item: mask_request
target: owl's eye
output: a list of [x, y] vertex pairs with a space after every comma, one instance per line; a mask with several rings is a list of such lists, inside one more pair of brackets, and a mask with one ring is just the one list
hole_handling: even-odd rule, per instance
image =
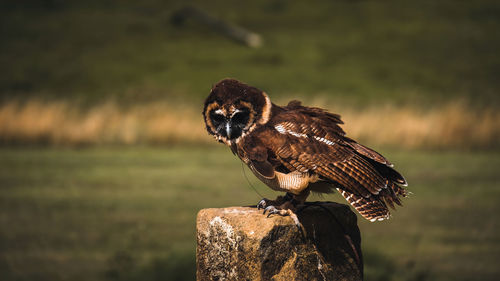
[[216, 113], [212, 111], [210, 114], [210, 119], [211, 117], [212, 122], [216, 123], [220, 123], [224, 122], [226, 118], [221, 114]]
[[249, 116], [248, 112], [246, 111], [242, 111], [234, 114], [231, 118], [232, 122], [236, 124], [245, 124], [248, 122]]

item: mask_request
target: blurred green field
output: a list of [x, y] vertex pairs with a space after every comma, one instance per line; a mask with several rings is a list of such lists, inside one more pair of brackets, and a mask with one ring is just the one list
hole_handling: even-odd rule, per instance
[[[249, 183], [262, 195], [272, 197], [276, 195], [246, 171], [250, 183], [245, 178], [241, 163], [226, 147], [216, 146], [178, 147], [108, 147], [77, 149], [14, 147], [0, 148], [0, 280], [194, 280], [195, 217], [200, 208], [256, 204], [260, 197]], [[365, 260], [366, 280], [496, 280], [499, 273], [500, 243], [498, 214], [500, 210], [498, 199], [500, 195], [500, 151], [471, 152], [455, 151], [404, 151], [387, 149], [382, 152], [405, 174], [413, 194], [388, 222], [372, 223], [360, 220]], [[321, 199], [343, 202], [339, 195], [334, 195]]]
[[465, 99], [477, 105], [499, 105], [500, 39], [500, 2], [492, 0], [466, 1], [329, 1], [325, 0], [303, 1], [188, 1], [225, 21], [238, 24], [262, 35], [265, 45], [258, 50], [242, 46], [191, 20], [179, 28], [170, 23], [171, 14], [187, 2], [150, 0], [146, 1], [93, 1], [28, 0], [24, 1], [3, 1], [0, 5], [0, 63], [5, 71], [0, 76], [0, 97], [4, 100], [32, 97], [76, 100], [85, 104], [110, 99], [126, 104], [160, 99], [200, 103], [213, 83], [225, 77], [234, 77], [268, 91], [274, 97], [295, 97], [322, 96], [332, 101], [341, 101], [361, 105], [384, 102], [433, 104], [454, 99]]

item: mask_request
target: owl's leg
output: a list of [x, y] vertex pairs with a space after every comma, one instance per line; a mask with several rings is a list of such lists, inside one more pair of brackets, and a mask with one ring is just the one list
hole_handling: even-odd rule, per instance
[[310, 189], [308, 188], [306, 189], [305, 189], [297, 195], [294, 194], [293, 197], [292, 204], [293, 202], [295, 206], [304, 204], [304, 203], [309, 195], [310, 193]]
[[287, 192], [285, 196], [280, 196], [275, 200], [262, 199], [257, 206], [259, 208], [257, 209], [264, 208], [264, 214], [269, 211], [268, 216], [272, 214], [279, 214], [285, 216], [290, 214], [284, 211], [289, 210], [295, 213], [297, 206], [303, 204], [310, 193], [310, 189], [306, 189], [298, 194], [294, 194]]

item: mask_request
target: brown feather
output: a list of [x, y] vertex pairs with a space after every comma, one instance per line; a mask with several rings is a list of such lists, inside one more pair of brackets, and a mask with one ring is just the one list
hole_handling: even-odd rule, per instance
[[257, 172], [261, 175], [266, 178], [272, 178], [274, 177], [275, 171], [274, 167], [267, 161], [262, 161], [250, 160], [251, 165], [252, 165], [256, 172]]
[[339, 191], [344, 198], [366, 219], [372, 221], [388, 219], [390, 215], [390, 213], [387, 207], [383, 201], [374, 197], [366, 198], [353, 193], [348, 192], [344, 190], [339, 189]]
[[[339, 117], [328, 115], [321, 109], [312, 109], [302, 106], [297, 102], [292, 102], [280, 114], [271, 118], [269, 126], [256, 134], [263, 145], [272, 151], [276, 151], [276, 156], [283, 166], [291, 171], [299, 171], [304, 172], [313, 171], [331, 183], [332, 186], [340, 186], [341, 190], [366, 199], [361, 207], [356, 202], [358, 209], [363, 210], [370, 206], [377, 209], [378, 218], [387, 217], [388, 212], [381, 212], [388, 204], [391, 208], [396, 204], [400, 204], [399, 196], [404, 194], [396, 183], [404, 184], [405, 182], [401, 175], [389, 166], [390, 162], [378, 153], [343, 136], [343, 131], [338, 127]], [[369, 200], [375, 200], [379, 203], [368, 204]], [[328, 118], [324, 118], [320, 114], [325, 114]], [[366, 210], [363, 215], [367, 216]], [[303, 114], [298, 114], [296, 110]]]

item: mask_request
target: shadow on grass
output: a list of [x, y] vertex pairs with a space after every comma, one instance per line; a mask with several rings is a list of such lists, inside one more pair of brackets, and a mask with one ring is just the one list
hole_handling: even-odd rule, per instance
[[193, 252], [172, 253], [167, 256], [154, 258], [145, 264], [140, 264], [137, 260], [130, 252], [121, 251], [114, 254], [108, 261], [107, 269], [104, 274], [107, 280], [124, 281], [129, 281], [142, 280], [146, 281], [161, 280], [177, 280], [181, 281], [196, 280], [196, 271], [195, 256]]

